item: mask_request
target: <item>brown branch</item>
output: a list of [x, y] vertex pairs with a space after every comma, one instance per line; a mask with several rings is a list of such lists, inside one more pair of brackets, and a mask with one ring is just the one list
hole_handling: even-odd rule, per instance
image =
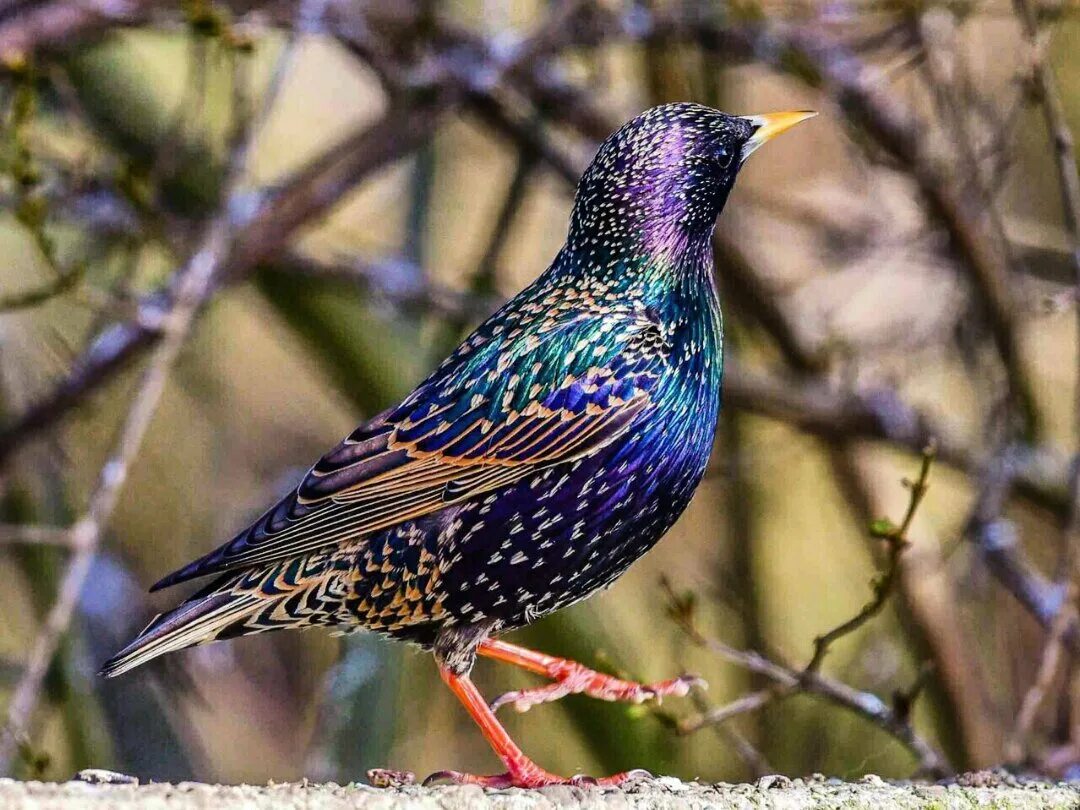
[[68, 546], [72, 543], [69, 528], [62, 528], [29, 524], [25, 525], [17, 524], [0, 524], [0, 545], [13, 544]]
[[1074, 585], [1054, 620], [1041, 656], [1035, 680], [1023, 697], [1014, 728], [1006, 745], [1006, 760], [1019, 765], [1027, 758], [1027, 743], [1038, 712], [1043, 704], [1062, 665], [1065, 635], [1077, 618], [1076, 589]]

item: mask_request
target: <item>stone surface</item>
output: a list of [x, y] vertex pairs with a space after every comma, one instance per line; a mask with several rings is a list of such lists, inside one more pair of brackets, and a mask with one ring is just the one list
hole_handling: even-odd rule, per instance
[[0, 808], [54, 808], [58, 810], [167, 810], [228, 810], [314, 808], [321, 810], [395, 810], [399, 808], [421, 808], [433, 810], [466, 810], [470, 808], [498, 808], [502, 810], [538, 810], [549, 808], [732, 808], [794, 810], [805, 808], [932, 808], [942, 810], [977, 808], [1065, 808], [1080, 809], [1080, 786], [1017, 781], [992, 775], [978, 778], [963, 777], [948, 785], [895, 785], [870, 776], [853, 783], [821, 779], [806, 780], [766, 777], [753, 784], [697, 784], [666, 778], [636, 781], [623, 789], [555, 787], [534, 791], [486, 791], [472, 786], [407, 787], [383, 790], [364, 785], [294, 783], [259, 786], [225, 786], [196, 783], [142, 785], [74, 780], [63, 784], [0, 780]]

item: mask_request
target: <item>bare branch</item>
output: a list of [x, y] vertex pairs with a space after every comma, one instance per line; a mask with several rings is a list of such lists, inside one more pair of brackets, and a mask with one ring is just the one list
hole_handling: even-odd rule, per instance
[[[1015, 482], [1018, 463], [1016, 447], [1006, 445], [997, 451], [985, 466], [976, 499], [964, 529], [964, 537], [973, 542], [992, 574], [1034, 617], [1044, 628], [1049, 629], [1063, 603], [1065, 588], [1050, 582], [1030, 565], [1020, 549], [1015, 529], [1011, 523], [1001, 517], [1002, 511]], [[1073, 628], [1066, 636], [1066, 642], [1070, 649], [1080, 649], [1080, 639]]]
[[873, 583], [874, 597], [855, 616], [815, 639], [813, 655], [803, 671], [809, 673], [818, 671], [831, 644], [858, 629], [882, 610], [895, 585], [899, 568], [900, 556], [908, 545], [907, 534], [917, 509], [927, 490], [930, 469], [935, 455], [935, 447], [931, 444], [924, 449], [919, 476], [914, 482], [904, 481], [911, 493], [908, 508], [900, 525], [896, 526], [886, 519], [875, 521], [870, 528], [873, 536], [886, 542], [888, 546], [888, 555], [885, 569]]
[[70, 529], [29, 524], [25, 525], [0, 524], [0, 545], [9, 544], [47, 545], [66, 546], [71, 545]]
[[1070, 588], [1069, 596], [1055, 618], [1041, 656], [1036, 678], [1024, 696], [1016, 720], [1014, 728], [1006, 745], [1006, 757], [1008, 761], [1019, 764], [1023, 762], [1027, 753], [1027, 743], [1038, 712], [1045, 701], [1063, 662], [1064, 638], [1077, 617], [1076, 600], [1076, 586]]
[[[728, 661], [749, 671], [767, 678], [777, 684], [780, 689], [773, 694], [781, 696], [796, 691], [817, 696], [860, 716], [892, 735], [913, 753], [918, 760], [920, 772], [930, 775], [942, 776], [952, 772], [945, 759], [935, 747], [916, 733], [906, 718], [899, 715], [875, 694], [857, 690], [839, 681], [816, 672], [806, 672], [772, 660], [754, 651], [736, 649], [714, 638], [702, 634], [694, 622], [693, 603], [675, 592], [665, 579], [663, 585], [668, 595], [671, 613], [681, 628], [694, 643]], [[709, 724], [696, 721], [687, 721], [687, 726], [696, 723], [701, 729]], [[761, 698], [755, 698], [746, 704], [752, 706]]]
[[756, 711], [783, 695], [789, 694], [796, 688], [792, 686], [780, 690], [776, 688], [768, 688], [749, 693], [724, 705], [710, 708], [696, 716], [685, 719], [677, 723], [678, 734], [689, 735], [707, 726], [719, 725], [736, 716]]

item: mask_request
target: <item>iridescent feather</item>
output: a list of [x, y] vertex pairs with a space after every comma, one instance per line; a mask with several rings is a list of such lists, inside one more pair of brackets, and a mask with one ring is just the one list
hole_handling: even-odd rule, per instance
[[154, 589], [213, 574], [217, 579], [173, 611], [160, 617], [104, 668], [115, 675], [157, 655], [196, 643], [283, 627], [330, 626], [340, 630], [368, 629], [429, 646], [447, 627], [481, 625], [486, 633], [512, 629], [603, 588], [657, 542], [682, 512], [703, 474], [714, 436], [722, 372], [721, 317], [712, 279], [710, 233], [738, 170], [740, 146], [754, 129], [750, 121], [693, 105], [666, 105], [639, 116], [605, 142], [579, 185], [567, 243], [546, 272], [486, 321], [403, 402], [363, 425], [316, 463], [296, 489], [228, 543], [161, 580]]

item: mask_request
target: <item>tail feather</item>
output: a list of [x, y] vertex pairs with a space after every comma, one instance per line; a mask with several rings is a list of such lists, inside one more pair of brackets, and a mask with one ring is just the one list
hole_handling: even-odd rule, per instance
[[99, 674], [106, 677], [115, 677], [164, 654], [214, 640], [225, 630], [265, 606], [265, 600], [248, 593], [235, 593], [226, 591], [209, 594], [186, 602], [174, 609], [158, 616], [129, 644], [104, 664]]

